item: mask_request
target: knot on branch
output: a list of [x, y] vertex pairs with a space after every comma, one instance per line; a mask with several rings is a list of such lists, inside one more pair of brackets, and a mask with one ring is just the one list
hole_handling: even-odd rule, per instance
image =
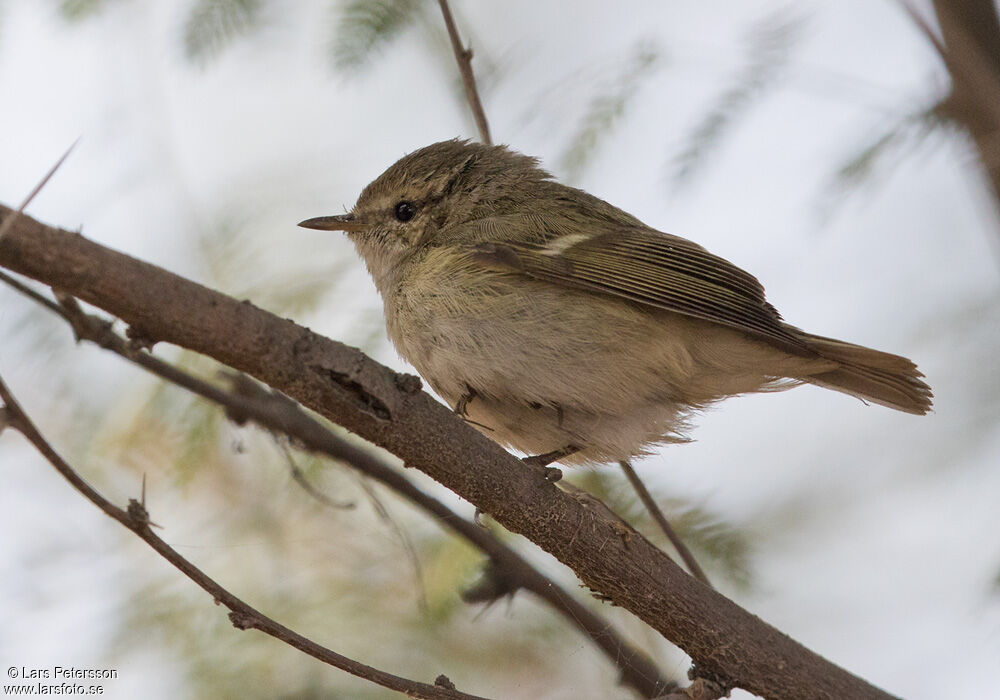
[[126, 327], [125, 333], [129, 341], [128, 348], [134, 352], [138, 352], [142, 350], [151, 350], [157, 341], [146, 331], [134, 325]]
[[657, 700], [718, 700], [721, 698], [729, 697], [730, 691], [715, 682], [701, 678], [695, 678], [688, 687], [675, 690], [665, 695], [659, 697]]
[[395, 379], [397, 388], [404, 393], [409, 394], [415, 394], [422, 390], [422, 380], [417, 376], [404, 373], [397, 373]]
[[255, 629], [259, 626], [255, 617], [251, 615], [241, 611], [234, 610], [229, 613], [228, 617], [230, 621], [235, 628], [240, 630]]
[[[233, 394], [241, 398], [257, 401], [271, 399], [271, 394], [245, 374], [241, 372], [224, 372], [223, 375], [230, 384]], [[238, 405], [230, 404], [223, 407], [227, 419], [236, 425], [241, 427], [247, 423], [250, 419], [248, 412]]]
[[144, 531], [150, 528], [151, 523], [148, 512], [144, 504], [138, 500], [134, 499], [129, 499], [128, 507], [126, 511], [129, 517], [133, 529], [137, 531]]
[[684, 700], [717, 700], [721, 698], [728, 697], [735, 684], [715, 675], [711, 675], [700, 669], [693, 663], [688, 671], [688, 677], [691, 683], [687, 688], [682, 689], [683, 695], [678, 696]]
[[443, 688], [450, 690], [456, 690], [456, 686], [447, 676], [443, 674], [439, 674], [435, 679], [434, 684], [435, 686]]
[[76, 298], [53, 287], [54, 294], [59, 305], [63, 311], [63, 315], [72, 328], [76, 342], [89, 341], [93, 342], [102, 348], [114, 350], [116, 343], [119, 339], [113, 330], [113, 321], [85, 312]]
[[702, 678], [695, 678], [685, 691], [686, 696], [692, 700], [719, 700], [720, 698], [729, 697], [730, 690], [713, 681]]

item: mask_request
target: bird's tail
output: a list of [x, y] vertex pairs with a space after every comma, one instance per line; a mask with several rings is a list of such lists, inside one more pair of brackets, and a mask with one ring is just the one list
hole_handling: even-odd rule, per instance
[[840, 367], [800, 378], [804, 381], [902, 411], [919, 415], [926, 414], [932, 405], [932, 390], [922, 379], [923, 375], [912, 361], [904, 357], [883, 352], [833, 339], [801, 332], [801, 336], [808, 346], [822, 357], [839, 363]]

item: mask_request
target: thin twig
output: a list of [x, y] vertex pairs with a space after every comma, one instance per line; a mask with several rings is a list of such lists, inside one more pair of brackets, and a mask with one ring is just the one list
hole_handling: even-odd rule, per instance
[[108, 321], [86, 313], [72, 297], [63, 297], [60, 305], [0, 270], [0, 280], [59, 315], [71, 325], [78, 340], [92, 342], [142, 367], [151, 373], [222, 406], [233, 420], [252, 420], [267, 429], [288, 435], [308, 450], [328, 456], [385, 485], [437, 519], [440, 524], [461, 536], [489, 556], [493, 566], [498, 567], [514, 589], [523, 588], [538, 596], [591, 639], [619, 669], [622, 683], [634, 688], [645, 697], [655, 697], [678, 687], [676, 683], [667, 680], [647, 655], [624, 640], [607, 621], [586, 607], [489, 532], [422, 491], [396, 470], [367, 451], [359, 449], [336, 435], [282, 394], [269, 392], [243, 375], [238, 375], [232, 392], [221, 389], [145, 352], [136, 352], [125, 339], [116, 333]]
[[427, 589], [420, 556], [415, 544], [405, 529], [401, 526], [382, 502], [376, 490], [363, 473], [357, 473], [358, 483], [368, 498], [378, 517], [389, 526], [407, 553], [410, 560], [415, 582], [418, 592], [418, 607], [421, 613], [428, 614], [430, 609], [427, 594]]
[[[363, 475], [357, 474], [358, 483], [368, 498], [377, 516], [388, 525], [406, 552], [412, 567], [415, 585], [418, 591], [417, 604], [421, 613], [428, 614], [429, 607], [422, 566], [417, 549], [409, 535], [398, 523], [380, 500], [376, 491], [365, 479]], [[273, 430], [268, 430], [287, 463], [292, 478], [310, 497], [329, 508], [337, 510], [353, 510], [357, 505], [352, 501], [338, 502], [329, 497], [314, 486], [296, 462], [288, 443], [287, 436]], [[239, 378], [250, 381], [245, 375], [238, 375]]]
[[647, 509], [660, 528], [668, 538], [693, 576], [710, 588], [711, 584], [706, 575], [683, 541], [676, 533], [643, 482], [627, 460], [623, 460], [619, 463], [628, 480]]
[[481, 141], [487, 145], [492, 145], [488, 122], [479, 95], [471, 62], [473, 54], [471, 48], [465, 48], [462, 43], [452, 14], [447, 0], [438, 0], [463, 82], [467, 99], [479, 132]]
[[130, 530], [197, 585], [213, 596], [214, 600], [230, 610], [229, 619], [238, 630], [257, 629], [325, 663], [382, 686], [414, 697], [432, 700], [452, 699], [457, 700], [482, 700], [481, 698], [451, 689], [410, 680], [368, 666], [330, 650], [278, 623], [238, 598], [178, 553], [150, 529], [149, 515], [143, 503], [131, 498], [127, 510], [114, 505], [93, 488], [55, 451], [23, 410], [0, 376], [0, 397], [3, 401], [10, 427], [17, 429], [74, 488], [105, 513]]
[[[388, 510], [380, 500], [377, 493], [362, 474], [357, 474], [358, 483], [368, 498], [377, 516], [390, 527], [409, 557], [418, 594], [417, 603], [420, 611], [426, 615], [429, 609], [422, 566], [417, 549], [408, 534], [396, 521]], [[273, 430], [268, 430], [287, 463], [293, 480], [312, 498], [331, 509], [342, 510], [350, 510], [356, 508], [354, 501], [337, 502], [315, 487], [297, 464], [288, 443], [288, 436]], [[232, 380], [253, 383], [244, 375], [236, 375]]]
[[282, 434], [275, 431], [270, 431], [275, 443], [278, 447], [288, 466], [291, 477], [303, 490], [308, 495], [320, 503], [334, 510], [352, 510], [356, 508], [356, 504], [352, 501], [338, 502], [314, 487], [297, 464], [293, 454]]

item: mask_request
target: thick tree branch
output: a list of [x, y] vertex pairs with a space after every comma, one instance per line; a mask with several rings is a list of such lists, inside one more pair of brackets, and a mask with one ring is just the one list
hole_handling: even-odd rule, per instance
[[131, 499], [127, 509], [120, 508], [106, 499], [92, 487], [54, 450], [20, 406], [0, 377], [0, 394], [7, 425], [19, 431], [72, 486], [106, 514], [133, 532], [160, 555], [230, 611], [229, 618], [237, 630], [257, 629], [325, 663], [382, 686], [405, 694], [410, 697], [432, 700], [485, 700], [450, 688], [417, 682], [378, 670], [341, 655], [306, 638], [268, 617], [232, 594], [178, 553], [152, 531], [149, 517], [144, 503]]
[[[305, 449], [334, 459], [381, 483], [435, 517], [441, 525], [461, 536], [489, 556], [492, 563], [491, 573], [507, 585], [501, 593], [514, 593], [519, 587], [530, 591], [549, 604], [595, 643], [619, 669], [622, 683], [632, 687], [645, 697], [656, 697], [677, 688], [677, 684], [667, 680], [649, 658], [618, 635], [609, 622], [586, 607], [484, 528], [457, 514], [440, 501], [425, 493], [388, 463], [340, 438], [283, 395], [269, 392], [243, 375], [236, 375], [234, 391], [226, 391], [136, 348], [115, 332], [108, 321], [85, 313], [72, 297], [63, 297], [58, 304], [0, 270], [0, 280], [59, 315], [71, 325], [77, 340], [89, 341], [134, 363], [161, 378], [224, 407], [228, 415], [239, 423], [250, 420], [270, 430], [289, 436]], [[315, 497], [326, 503], [324, 494], [314, 493]]]
[[[259, 379], [337, 423], [401, 457], [406, 465], [420, 469], [487, 513], [508, 529], [527, 537], [574, 570], [587, 586], [633, 613], [691, 655], [700, 677], [726, 687], [740, 687], [771, 699], [826, 698], [884, 699], [892, 697], [820, 657], [691, 577], [642, 536], [568, 494], [457, 418], [451, 410], [420, 390], [411, 377], [398, 374], [351, 348], [262, 310], [70, 233], [20, 216], [0, 243], [0, 265], [41, 281], [119, 316], [143, 337], [173, 343], [207, 355]], [[0, 206], [0, 214], [5, 220], [12, 211]]]

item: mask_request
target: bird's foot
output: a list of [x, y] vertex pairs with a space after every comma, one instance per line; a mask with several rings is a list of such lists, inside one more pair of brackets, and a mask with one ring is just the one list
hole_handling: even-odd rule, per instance
[[555, 467], [551, 467], [548, 465], [578, 452], [582, 449], [574, 445], [567, 445], [567, 446], [548, 452], [523, 458], [522, 460], [525, 464], [538, 469], [543, 470], [543, 475], [546, 481], [553, 482], [559, 481], [562, 476], [561, 470]]

